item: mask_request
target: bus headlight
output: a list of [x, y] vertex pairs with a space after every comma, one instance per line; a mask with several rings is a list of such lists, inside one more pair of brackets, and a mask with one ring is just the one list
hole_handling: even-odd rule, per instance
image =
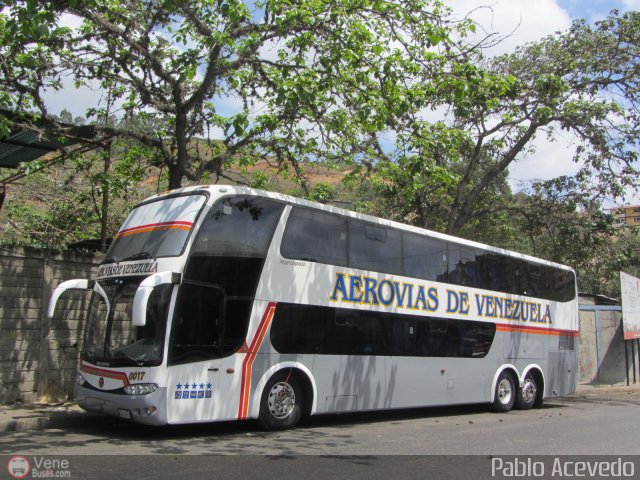
[[86, 380], [82, 374], [78, 373], [76, 379], [76, 383], [81, 386], [85, 384], [86, 382]]
[[146, 395], [152, 393], [156, 391], [159, 385], [152, 383], [147, 384], [134, 384], [125, 386], [124, 389], [125, 393], [132, 395]]

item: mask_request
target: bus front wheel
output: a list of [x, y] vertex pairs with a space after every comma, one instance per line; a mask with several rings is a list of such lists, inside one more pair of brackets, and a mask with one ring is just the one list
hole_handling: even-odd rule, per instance
[[496, 384], [493, 404], [492, 405], [494, 411], [504, 413], [509, 412], [513, 407], [516, 398], [517, 392], [516, 384], [513, 375], [507, 371], [502, 371], [498, 377]]
[[302, 389], [297, 379], [288, 371], [283, 371], [276, 374], [268, 381], [263, 392], [260, 407], [259, 419], [263, 426], [268, 430], [282, 430], [293, 428], [298, 422], [302, 413], [303, 398], [302, 397]]

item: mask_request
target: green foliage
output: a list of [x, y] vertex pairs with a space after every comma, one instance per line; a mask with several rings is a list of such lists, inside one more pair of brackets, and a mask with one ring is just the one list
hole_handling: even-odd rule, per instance
[[314, 185], [307, 198], [314, 201], [323, 202], [328, 202], [335, 199], [337, 195], [337, 191], [335, 186], [326, 183], [320, 182]]
[[[586, 194], [592, 201], [620, 197], [625, 189], [638, 187], [639, 177], [637, 167], [640, 126], [639, 106], [640, 12], [630, 12], [620, 15], [613, 11], [611, 16], [591, 26], [582, 21], [575, 22], [570, 30], [521, 47], [515, 53], [485, 60], [473, 52], [462, 63], [451, 62], [453, 76], [442, 80], [439, 92], [450, 106], [451, 115], [445, 126], [439, 127], [414, 115], [401, 115], [396, 121], [400, 131], [396, 141], [397, 154], [390, 157], [391, 167], [376, 165], [375, 169], [387, 198], [400, 218], [451, 233], [468, 236], [479, 225], [500, 217], [511, 205], [501, 197], [507, 193], [505, 177], [511, 164], [531, 153], [534, 139], [542, 132], [550, 142], [555, 139], [558, 130], [570, 131], [577, 139], [574, 161], [581, 166], [575, 184], [576, 194]], [[433, 165], [455, 175], [452, 182], [443, 182], [433, 175]]]
[[[303, 0], [294, 4], [286, 0], [259, 1], [250, 8], [240, 0], [180, 2], [123, 3], [97, 1], [47, 2], [17, 1], [0, 14], [1, 55], [9, 59], [0, 82], [0, 90], [20, 99], [14, 108], [34, 110], [57, 129], [42, 101], [43, 87], [59, 89], [63, 73], [78, 85], [98, 83], [124, 109], [126, 118], [144, 115], [156, 121], [151, 131], [96, 124], [90, 133], [107, 138], [127, 136], [156, 149], [168, 172], [169, 188], [180, 187], [183, 177], [194, 178], [221, 165], [228, 165], [229, 159], [270, 157], [282, 164], [309, 161], [355, 164], [385, 155], [375, 146], [373, 138], [401, 117], [441, 103], [454, 83], [457, 100], [474, 90], [473, 83], [488, 81], [478, 69], [457, 60], [454, 68], [447, 65], [461, 56], [452, 34], [462, 37], [473, 28], [471, 22], [454, 20], [439, 0], [408, 0], [401, 4], [388, 0]], [[213, 129], [224, 134], [225, 152], [204, 162], [189, 149], [196, 136]], [[79, 29], [57, 28], [61, 14], [73, 14], [83, 22]], [[105, 115], [98, 107], [86, 112], [90, 120]]]
[[[269, 160], [302, 196], [332, 202], [344, 192], [328, 184], [309, 182], [305, 166], [313, 163], [350, 168], [350, 185], [359, 185], [360, 197], [353, 207], [387, 217], [529, 252], [576, 266], [588, 285], [613, 291], [602, 279], [615, 265], [633, 268], [633, 236], [615, 243], [607, 218], [598, 213], [603, 197], [616, 197], [638, 182], [637, 164], [640, 118], [638, 111], [640, 11], [612, 15], [592, 25], [577, 20], [570, 30], [524, 46], [512, 54], [490, 59], [463, 42], [476, 28], [470, 21], [455, 21], [440, 0], [299, 0], [262, 0], [249, 6], [240, 0], [177, 2], [120, 2], [106, 1], [34, 2], [14, 1], [0, 15], [0, 108], [29, 113], [16, 120], [0, 116], [0, 136], [36, 120], [52, 135], [95, 142], [114, 154], [79, 157], [67, 166], [74, 178], [85, 178], [84, 188], [56, 187], [61, 199], [46, 198], [44, 212], [27, 203], [12, 207], [10, 221], [36, 242], [63, 242], [93, 234], [87, 225], [105, 217], [100, 198], [105, 196], [127, 204], [146, 167], [160, 168], [159, 182], [175, 188], [185, 181], [238, 180], [237, 171], [249, 185], [262, 188], [277, 186], [267, 174], [255, 168], [258, 160]], [[536, 184], [528, 194], [513, 195], [506, 182], [509, 166], [532, 151], [533, 141], [542, 134], [551, 142], [562, 129], [579, 139], [574, 158], [581, 168], [576, 178]], [[76, 85], [97, 84], [108, 94], [109, 104], [90, 108], [87, 125], [70, 125], [70, 114], [54, 117], [45, 108], [43, 92], [60, 90], [66, 77]], [[77, 30], [59, 26], [62, 14], [73, 14], [83, 22]], [[123, 106], [121, 119], [109, 116], [113, 103]], [[211, 131], [223, 136], [219, 143], [201, 140]], [[428, 110], [442, 112], [442, 121], [427, 121]], [[605, 266], [596, 256], [610, 248]], [[82, 206], [86, 225], [80, 223]]]
[[[4, 207], [6, 211], [5, 238], [19, 243], [48, 248], [63, 248], [69, 244], [84, 240], [95, 240], [101, 238], [103, 222], [106, 228], [107, 239], [113, 236], [135, 202], [153, 193], [150, 189], [140, 187], [147, 174], [146, 147], [125, 142], [112, 145], [111, 152], [100, 150], [69, 157], [63, 165], [51, 165], [44, 168], [42, 162], [32, 162], [23, 168], [35, 171], [24, 180], [24, 185], [10, 186], [11, 195]], [[108, 200], [105, 211], [104, 194]], [[115, 159], [112, 163], [111, 154]]]

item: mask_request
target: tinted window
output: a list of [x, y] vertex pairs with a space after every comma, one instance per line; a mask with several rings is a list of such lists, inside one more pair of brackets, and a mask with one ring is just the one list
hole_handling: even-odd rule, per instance
[[498, 292], [530, 296], [557, 301], [569, 301], [575, 298], [575, 278], [572, 272], [528, 262], [517, 258], [485, 251], [435, 238], [364, 222], [320, 211], [294, 207], [291, 213], [281, 248], [282, 255], [288, 258], [311, 261], [427, 280], [491, 290]]
[[343, 217], [309, 209], [294, 208], [291, 212], [282, 243], [281, 250], [282, 255], [289, 258], [343, 266], [347, 266], [347, 220]]
[[180, 287], [179, 296], [180, 300], [174, 320], [170, 357], [172, 363], [179, 363], [203, 360], [217, 356], [220, 350], [221, 322], [223, 313], [224, 299], [221, 291], [215, 287], [185, 283]]
[[356, 312], [340, 309], [337, 313], [332, 309], [334, 314], [327, 317], [327, 323], [323, 326], [322, 333], [324, 339], [322, 353], [327, 354], [355, 354], [359, 355], [363, 354], [363, 343], [362, 328], [359, 316]]
[[491, 323], [417, 317], [379, 312], [286, 304], [278, 304], [271, 330], [271, 340], [274, 347], [279, 353], [307, 353], [331, 355], [424, 356], [481, 358], [487, 354], [491, 346], [495, 333], [495, 325]]
[[482, 263], [477, 260], [482, 257], [482, 252], [475, 249], [463, 246], [451, 245], [449, 249], [449, 282], [454, 284], [482, 288], [481, 271]]
[[285, 205], [266, 198], [256, 197], [235, 197], [224, 199], [209, 212], [197, 233], [185, 273], [186, 279], [218, 285], [229, 296], [253, 296], [259, 280], [262, 268], [272, 236]]
[[492, 344], [495, 333], [495, 324], [466, 321], [459, 321], [460, 331], [460, 347], [459, 356], [464, 357], [476, 357], [481, 358], [487, 355]]
[[571, 272], [556, 270], [547, 268], [549, 271], [546, 276], [554, 279], [546, 283], [546, 298], [561, 301], [566, 301], [575, 297], [575, 283], [574, 274]]
[[225, 199], [213, 207], [208, 214], [198, 232], [192, 248], [192, 254], [196, 255], [203, 254], [210, 255], [244, 257], [265, 257], [276, 223], [279, 218], [284, 206], [267, 198], [255, 197], [237, 197]]
[[277, 308], [277, 325], [271, 328], [271, 342], [280, 346], [285, 350], [295, 349], [299, 353], [321, 353], [325, 326], [333, 319], [333, 311], [327, 308], [292, 304], [287, 305], [279, 304]]
[[435, 281], [447, 281], [447, 246], [445, 242], [440, 240], [409, 233], [403, 233], [404, 260], [404, 265], [405, 275], [416, 278]]
[[389, 229], [380, 226], [354, 221], [349, 221], [349, 266], [358, 269], [397, 274], [403, 274], [403, 269], [401, 235], [399, 231]]
[[171, 354], [171, 363], [181, 363], [231, 355], [240, 347], [246, 336], [253, 300], [270, 242], [284, 205], [266, 198], [256, 197], [233, 197], [222, 200], [211, 209], [197, 234], [185, 271], [184, 282], [180, 290], [173, 328]]

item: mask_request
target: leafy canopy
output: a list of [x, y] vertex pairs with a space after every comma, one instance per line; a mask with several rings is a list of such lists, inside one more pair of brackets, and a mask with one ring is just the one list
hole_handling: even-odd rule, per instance
[[[126, 2], [102, 0], [79, 0], [63, 2], [15, 1], [0, 16], [1, 63], [0, 100], [6, 109], [32, 111], [59, 133], [97, 139], [126, 136], [159, 150], [169, 174], [169, 188], [180, 187], [184, 176], [195, 181], [203, 169], [222, 176], [231, 162], [249, 162], [261, 156], [300, 173], [302, 161], [373, 163], [384, 153], [376, 133], [395, 128], [399, 119], [439, 104], [447, 95], [462, 99], [474, 86], [476, 70], [462, 60], [465, 54], [451, 38], [460, 38], [474, 27], [469, 21], [454, 21], [441, 0], [261, 0], [246, 3], [240, 0], [160, 1]], [[144, 130], [95, 125], [82, 129], [66, 128], [53, 120], [47, 109], [45, 92], [60, 91], [67, 81], [108, 91], [116, 98], [123, 116], [147, 116], [155, 128]], [[213, 134], [222, 137], [225, 149], [212, 149], [208, 156], [199, 158], [192, 140]], [[61, 27], [61, 19], [81, 19], [78, 28]], [[104, 113], [92, 108], [88, 116]]]

